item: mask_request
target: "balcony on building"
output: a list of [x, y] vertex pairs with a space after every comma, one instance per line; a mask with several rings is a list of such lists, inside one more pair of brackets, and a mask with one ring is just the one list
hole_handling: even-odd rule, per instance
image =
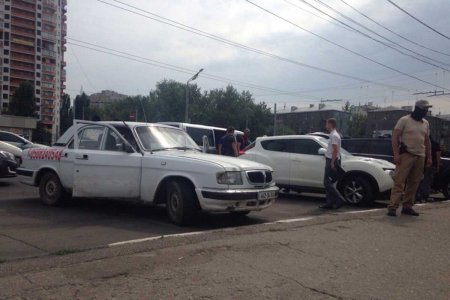
[[21, 62], [20, 63], [18, 62], [12, 61], [10, 65], [10, 69], [12, 70], [16, 70], [21, 71], [33, 73], [35, 72], [35, 68], [34, 64], [29, 64]]
[[55, 58], [56, 58], [56, 52], [51, 50], [46, 49], [42, 49], [42, 56], [46, 57]]
[[10, 72], [10, 77], [13, 78], [21, 79], [26, 80], [33, 80], [33, 82], [35, 78], [34, 74], [34, 70], [33, 72], [22, 71], [19, 71], [11, 69]]
[[19, 0], [15, 0], [13, 3], [12, 8], [15, 9], [20, 9], [26, 11], [35, 13], [36, 12], [35, 1], [29, 1]]
[[23, 37], [33, 38], [34, 40], [35, 36], [35, 31], [30, 29], [26, 29], [22, 27], [20, 27], [12, 26], [12, 30], [11, 30], [15, 35], [19, 35]]
[[56, 42], [56, 37], [55, 33], [51, 33], [43, 31], [42, 31], [41, 35], [44, 40], [48, 40], [52, 42]]
[[33, 55], [25, 55], [20, 53], [12, 52], [11, 51], [10, 57], [11, 61], [25, 62], [30, 63], [35, 63], [35, 59]]
[[57, 5], [55, 1], [51, 0], [43, 0], [42, 3], [44, 7], [50, 8], [54, 10], [58, 9], [57, 8]]
[[45, 22], [52, 24], [50, 25], [55, 25], [57, 21], [57, 19], [55, 15], [51, 15], [44, 13], [42, 15], [42, 21]]
[[36, 20], [36, 17], [34, 12], [23, 11], [18, 9], [16, 9], [13, 7], [11, 12], [11, 16], [27, 20], [34, 21]]
[[35, 21], [26, 20], [22, 19], [12, 16], [11, 19], [11, 24], [14, 26], [24, 27], [25, 28], [34, 30], [35, 28]]
[[13, 43], [11, 45], [11, 51], [12, 53], [17, 52], [23, 54], [27, 54], [34, 59], [35, 51], [34, 47], [30, 47], [19, 44]]

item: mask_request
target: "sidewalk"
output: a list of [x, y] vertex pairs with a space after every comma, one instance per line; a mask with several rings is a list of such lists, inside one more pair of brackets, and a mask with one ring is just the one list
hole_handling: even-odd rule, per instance
[[0, 299], [19, 297], [34, 299], [69, 299], [73, 298], [106, 299], [269, 299], [450, 299], [450, 202], [429, 204], [418, 208], [421, 217], [399, 216], [395, 218], [385, 216], [385, 210], [342, 215], [325, 215], [316, 219], [290, 223], [252, 226], [191, 236], [168, 238], [59, 256], [46, 257], [0, 264]]

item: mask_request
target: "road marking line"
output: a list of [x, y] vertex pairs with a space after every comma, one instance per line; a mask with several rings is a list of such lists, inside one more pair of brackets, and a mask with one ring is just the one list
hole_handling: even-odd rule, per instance
[[211, 232], [211, 230], [207, 231], [201, 231], [182, 233], [174, 234], [162, 235], [138, 239], [130, 240], [119, 242], [108, 244], [109, 247], [112, 247], [127, 244], [131, 244], [144, 242], [149, 241], [156, 240], [169, 237], [178, 237], [191, 236], [203, 234], [209, 232]]
[[[144, 238], [124, 241], [112, 243], [108, 244], [108, 247], [113, 247], [122, 245], [139, 243], [161, 239], [165, 238], [180, 237], [193, 236], [205, 234], [214, 232], [218, 232], [231, 231], [240, 227], [230, 227], [228, 228], [200, 231], [181, 233], [162, 235]], [[273, 222], [269, 222], [255, 225], [267, 225], [282, 224], [299, 222], [303, 222], [319, 218], [324, 216], [331, 215], [342, 215], [349, 214], [368, 213], [378, 211], [386, 210], [386, 208], [379, 208], [375, 209], [364, 210], [350, 211], [340, 212], [333, 214], [326, 214], [315, 216], [298, 218], [290, 219], [278, 220]], [[420, 204], [416, 204], [416, 206], [424, 206], [435, 203], [422, 203]], [[444, 201], [440, 201], [440, 203], [450, 202], [450, 200], [446, 200]]]

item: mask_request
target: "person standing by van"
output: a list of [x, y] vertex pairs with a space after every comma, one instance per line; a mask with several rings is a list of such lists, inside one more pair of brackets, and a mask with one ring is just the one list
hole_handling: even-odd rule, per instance
[[235, 131], [234, 127], [231, 127], [231, 126], [227, 128], [227, 131], [225, 135], [220, 139], [218, 147], [219, 155], [223, 155], [228, 156], [237, 157], [238, 155], [237, 143], [236, 138], [234, 135], [234, 131]]
[[431, 143], [429, 136], [430, 132], [429, 122], [423, 118], [428, 114], [428, 110], [431, 106], [427, 100], [420, 100], [415, 103], [415, 108], [412, 113], [399, 119], [394, 129], [392, 139], [392, 145], [394, 156], [394, 161], [396, 166], [395, 175], [393, 176], [394, 184], [391, 193], [390, 201], [387, 215], [395, 217], [397, 208], [398, 208], [403, 196], [403, 207], [401, 213], [407, 215], [418, 216], [419, 214], [412, 208], [414, 204], [418, 186], [423, 177], [425, 162], [427, 167], [432, 166]]

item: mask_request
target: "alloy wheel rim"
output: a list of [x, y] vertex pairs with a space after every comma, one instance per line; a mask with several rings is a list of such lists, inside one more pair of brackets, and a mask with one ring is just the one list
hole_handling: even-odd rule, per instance
[[364, 188], [354, 180], [353, 180], [347, 184], [344, 188], [344, 195], [348, 202], [355, 204], [361, 202], [364, 197]]

